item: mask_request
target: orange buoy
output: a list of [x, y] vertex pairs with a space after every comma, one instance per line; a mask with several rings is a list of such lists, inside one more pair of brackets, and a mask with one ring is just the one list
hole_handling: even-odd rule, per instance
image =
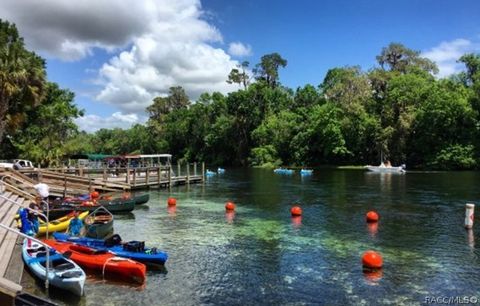
[[167, 201], [168, 206], [175, 206], [176, 204], [176, 199], [172, 197], [169, 197]]
[[370, 250], [368, 250], [363, 254], [362, 259], [362, 264], [364, 268], [374, 269], [378, 269], [382, 268], [383, 264], [383, 260], [382, 256], [378, 253], [374, 251]]
[[302, 214], [302, 209], [298, 206], [293, 206], [290, 211], [292, 216], [301, 216]]
[[379, 215], [374, 211], [370, 211], [366, 214], [366, 218], [367, 222], [378, 222], [379, 219]]
[[235, 204], [232, 202], [227, 202], [225, 205], [225, 209], [228, 211], [234, 211], [235, 209]]
[[91, 199], [95, 199], [99, 198], [99, 192], [95, 191], [94, 191], [90, 193], [90, 197]]

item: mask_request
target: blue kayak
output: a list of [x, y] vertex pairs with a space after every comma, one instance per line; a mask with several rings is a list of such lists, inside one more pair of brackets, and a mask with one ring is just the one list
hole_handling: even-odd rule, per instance
[[167, 253], [160, 251], [155, 248], [146, 248], [143, 242], [138, 241], [122, 242], [120, 236], [115, 235], [108, 239], [98, 239], [83, 237], [76, 237], [66, 234], [57, 232], [52, 235], [57, 241], [66, 242], [72, 242], [81, 245], [101, 250], [107, 250], [121, 257], [128, 258], [150, 265], [162, 265], [167, 261], [168, 257]]

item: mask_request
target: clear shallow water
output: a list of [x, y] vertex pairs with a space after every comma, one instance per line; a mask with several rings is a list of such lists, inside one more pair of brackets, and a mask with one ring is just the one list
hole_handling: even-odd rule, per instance
[[[125, 240], [146, 240], [148, 245], [158, 246], [170, 254], [164, 271], [149, 271], [146, 286], [142, 288], [91, 279], [86, 283], [86, 296], [80, 299], [71, 299], [61, 293], [50, 292], [55, 301], [75, 305], [241, 305], [264, 304], [282, 305], [337, 304], [371, 305], [382, 304], [422, 304], [427, 296], [480, 296], [480, 258], [478, 228], [469, 233], [463, 228], [465, 203], [480, 200], [480, 172], [408, 173], [404, 175], [367, 173], [362, 171], [334, 170], [317, 170], [312, 177], [278, 175], [263, 169], [228, 170], [224, 175], [209, 178], [204, 185], [181, 186], [169, 190], [152, 190], [150, 202], [128, 215], [116, 216], [115, 229]], [[384, 260], [384, 270], [378, 275], [363, 275], [360, 260], [362, 253], [371, 248], [382, 253]], [[378, 226], [366, 225], [364, 215], [370, 209], [378, 210], [381, 218]], [[300, 204], [305, 212], [301, 218], [291, 219], [289, 209], [294, 202]], [[233, 200], [238, 207], [234, 214], [225, 213], [224, 205], [227, 200]], [[30, 292], [42, 293], [27, 276], [24, 284]], [[167, 209], [166, 201], [169, 196], [177, 197], [177, 209]]]

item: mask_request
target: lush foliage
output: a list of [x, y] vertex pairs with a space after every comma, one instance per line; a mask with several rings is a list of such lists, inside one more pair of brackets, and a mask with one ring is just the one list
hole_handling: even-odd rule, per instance
[[[145, 125], [138, 124], [127, 130], [117, 129], [102, 129], [93, 134], [78, 133], [72, 119], [82, 114], [73, 103], [72, 93], [44, 80], [43, 60], [25, 49], [13, 25], [1, 22], [0, 41], [1, 115], [0, 137], [6, 130], [11, 140], [2, 149], [45, 163], [52, 163], [69, 153], [171, 153], [178, 159], [204, 161], [210, 164], [256, 166], [347, 164], [379, 164], [380, 154], [395, 164], [406, 163], [409, 168], [460, 169], [475, 169], [480, 161], [480, 55], [467, 54], [458, 59], [465, 65], [465, 71], [446, 79], [436, 79], [437, 66], [429, 60], [421, 57], [420, 53], [395, 42], [382, 49], [376, 58], [378, 65], [367, 72], [356, 66], [336, 67], [328, 71], [323, 81], [316, 86], [308, 84], [295, 90], [281, 86], [280, 71], [288, 62], [277, 53], [264, 55], [251, 72], [247, 61], [233, 69], [226, 79], [227, 83], [238, 84], [241, 89], [226, 95], [219, 93], [203, 93], [197, 101], [192, 103], [181, 86], [171, 87], [168, 97], [156, 97], [146, 111], [150, 117]], [[19, 126], [24, 133], [15, 133]]]

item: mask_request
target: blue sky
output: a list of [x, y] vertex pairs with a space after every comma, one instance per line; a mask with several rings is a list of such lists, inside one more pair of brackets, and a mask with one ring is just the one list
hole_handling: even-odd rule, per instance
[[253, 66], [263, 54], [278, 52], [288, 61], [288, 66], [280, 72], [281, 83], [293, 88], [307, 84], [319, 85], [329, 68], [348, 65], [361, 65], [366, 71], [375, 65], [375, 56], [391, 42], [400, 42], [436, 61], [440, 68], [439, 78], [458, 71], [463, 67], [454, 61], [465, 52], [480, 52], [480, 1], [365, 1], [261, 1], [183, 0], [179, 1], [157, 0], [114, 0], [74, 2], [58, 0], [45, 0], [40, 8], [33, 0], [5, 0], [0, 3], [0, 17], [16, 23], [28, 46], [47, 58], [48, 78], [75, 92], [77, 105], [86, 110], [87, 116], [77, 121], [81, 128], [90, 131], [105, 127], [126, 127], [146, 120], [145, 108], [155, 96], [167, 94], [169, 86], [182, 85], [193, 100], [203, 91], [220, 91], [226, 93], [237, 88], [224, 82], [227, 74], [239, 61], [248, 60]]
[[257, 63], [261, 55], [274, 51], [278, 52], [288, 60], [288, 66], [282, 73], [282, 81], [291, 87], [301, 86], [306, 83], [320, 84], [327, 70], [333, 67], [348, 65], [361, 65], [365, 70], [375, 66], [375, 56], [380, 53], [381, 48], [392, 42], [400, 42], [413, 49], [423, 51], [433, 48], [443, 42], [462, 38], [480, 42], [480, 1], [412, 1], [381, 1], [375, 0], [355, 1], [237, 1], [207, 0], [203, 2], [205, 9], [212, 11], [214, 16], [212, 20], [216, 26], [220, 28], [226, 41], [238, 40], [252, 45], [254, 56], [250, 57], [253, 63]]

